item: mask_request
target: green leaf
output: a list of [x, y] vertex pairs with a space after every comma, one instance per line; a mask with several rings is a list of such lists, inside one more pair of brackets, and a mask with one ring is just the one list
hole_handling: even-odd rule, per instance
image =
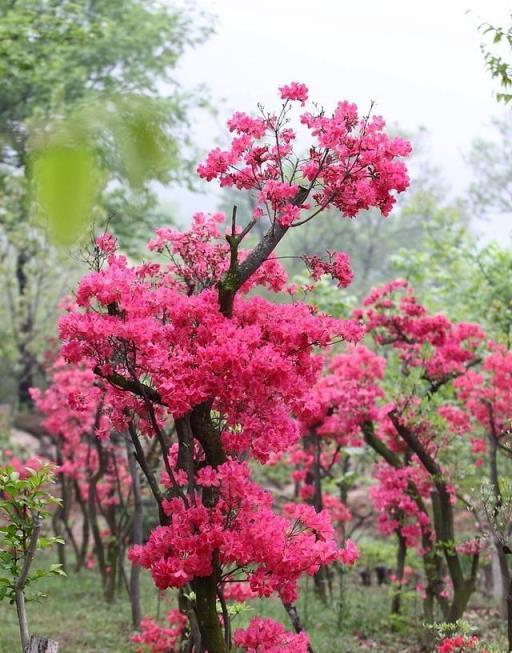
[[112, 124], [112, 129], [119, 152], [121, 161], [130, 184], [136, 188], [140, 188], [148, 179], [157, 178], [170, 166], [171, 156], [176, 157], [175, 147], [163, 129], [157, 113], [146, 99], [137, 98], [133, 96], [117, 100], [117, 119]]
[[52, 564], [49, 568], [49, 573], [53, 575], [68, 576], [62, 568], [62, 564]]
[[32, 160], [32, 179], [39, 219], [47, 222], [50, 235], [55, 242], [62, 245], [73, 243], [82, 235], [92, 218], [92, 213], [99, 186], [100, 172], [93, 152], [84, 144], [79, 141], [59, 143], [58, 139], [35, 151]]

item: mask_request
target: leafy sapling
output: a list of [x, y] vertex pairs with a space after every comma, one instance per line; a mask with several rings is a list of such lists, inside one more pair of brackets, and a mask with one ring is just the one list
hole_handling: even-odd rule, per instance
[[49, 487], [54, 481], [53, 469], [48, 465], [43, 465], [36, 469], [26, 468], [21, 474], [10, 466], [0, 467], [0, 599], [6, 599], [16, 606], [23, 652], [29, 651], [31, 641], [26, 608], [26, 601], [45, 597], [40, 591], [27, 598], [27, 588], [41, 578], [56, 575], [65, 575], [59, 564], [52, 564], [45, 568], [32, 569], [37, 552], [63, 541], [55, 537], [44, 537], [41, 533], [44, 520], [49, 516], [51, 505], [59, 504], [60, 500], [50, 493]]

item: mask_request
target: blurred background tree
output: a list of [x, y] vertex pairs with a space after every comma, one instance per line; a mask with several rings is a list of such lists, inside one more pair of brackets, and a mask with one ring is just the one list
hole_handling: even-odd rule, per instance
[[479, 138], [474, 141], [468, 158], [473, 172], [474, 180], [470, 187], [470, 196], [475, 217], [485, 218], [491, 215], [512, 213], [512, 112], [509, 107], [504, 115], [492, 119], [492, 137], [484, 138]]
[[487, 68], [490, 73], [492, 78], [497, 81], [499, 89], [496, 94], [498, 101], [508, 104], [512, 101], [512, 66], [511, 62], [512, 42], [512, 14], [511, 12], [509, 25], [499, 26], [485, 23], [480, 26], [480, 32], [484, 35], [486, 40], [481, 46]]
[[0, 307], [0, 356], [4, 372], [0, 387], [0, 403], [16, 398], [19, 405], [30, 402], [28, 391], [40, 366], [46, 337], [53, 331], [57, 299], [71, 287], [77, 262], [48, 243], [48, 231], [68, 245], [86, 228], [91, 217], [99, 225], [108, 222], [126, 249], [133, 252], [160, 218], [154, 182], [167, 184], [177, 179], [190, 180], [190, 139], [186, 136], [190, 109], [205, 104], [204, 91], [185, 92], [175, 80], [175, 70], [186, 49], [202, 42], [211, 31], [211, 18], [199, 11], [193, 2], [178, 4], [143, 0], [0, 0], [0, 211], [0, 272], [5, 281], [2, 285]]

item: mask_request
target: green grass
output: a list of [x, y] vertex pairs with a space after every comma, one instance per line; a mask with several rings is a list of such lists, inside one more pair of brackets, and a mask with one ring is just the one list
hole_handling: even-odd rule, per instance
[[[61, 653], [133, 653], [134, 647], [128, 642], [132, 632], [130, 607], [125, 589], [113, 605], [106, 604], [103, 598], [99, 576], [96, 572], [84, 571], [66, 578], [54, 577], [39, 585], [38, 589], [48, 594], [48, 598], [27, 604], [30, 631], [59, 641]], [[4, 602], [0, 604], [0, 653], [17, 653], [21, 651], [15, 607]], [[156, 593], [148, 577], [145, 576], [142, 589], [144, 613], [155, 617], [157, 604]]]
[[[345, 580], [346, 587], [341, 598], [337, 586], [329, 606], [323, 606], [314, 593], [312, 581], [304, 583], [297, 605], [303, 626], [308, 633], [315, 653], [358, 653], [362, 651], [377, 651], [381, 653], [402, 653], [419, 651], [418, 625], [421, 621], [419, 614], [421, 607], [415, 600], [408, 602], [405, 619], [398, 630], [391, 630], [389, 616], [390, 596], [388, 587], [363, 587], [358, 584], [355, 575]], [[279, 601], [267, 600], [251, 602], [252, 610], [245, 615], [245, 622], [254, 615], [270, 617], [282, 622], [289, 629], [288, 617]], [[234, 628], [244, 625], [234, 622]]]
[[[382, 653], [418, 653], [421, 619], [421, 604], [415, 592], [404, 598], [404, 616], [392, 627], [389, 617], [390, 595], [388, 587], [363, 587], [359, 585], [356, 571], [344, 579], [345, 588], [341, 596], [337, 585], [328, 609], [315, 596], [311, 579], [304, 583], [297, 605], [302, 622], [309, 634], [316, 653], [359, 653], [367, 651]], [[114, 605], [107, 605], [104, 601], [98, 574], [93, 571], [84, 571], [65, 578], [58, 577], [49, 579], [38, 588], [48, 594], [48, 598], [39, 603], [31, 602], [28, 606], [31, 632], [59, 640], [61, 653], [134, 653], [134, 646], [128, 641], [132, 632], [129, 602], [124, 589]], [[0, 606], [0, 653], [20, 653], [20, 648], [15, 607], [2, 602]], [[494, 612], [484, 607], [468, 611], [468, 620], [479, 629], [484, 640], [493, 645], [503, 638], [503, 626]], [[249, 602], [250, 609], [234, 619], [233, 630], [244, 626], [254, 616], [272, 617], [289, 627], [288, 618], [281, 604], [273, 599]], [[157, 593], [145, 571], [142, 578], [143, 613], [155, 619], [158, 610]], [[161, 601], [160, 612], [163, 617], [172, 604], [172, 591]]]

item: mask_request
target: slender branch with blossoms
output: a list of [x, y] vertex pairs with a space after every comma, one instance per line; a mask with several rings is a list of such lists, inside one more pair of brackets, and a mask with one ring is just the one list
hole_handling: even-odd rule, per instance
[[[198, 175], [208, 181], [217, 180], [222, 187], [233, 187], [258, 194], [252, 217], [238, 235], [229, 237], [232, 264], [222, 286], [221, 306], [229, 313], [233, 295], [275, 248], [290, 227], [297, 227], [311, 220], [328, 208], [336, 208], [343, 217], [354, 217], [360, 210], [378, 207], [384, 216], [389, 214], [395, 201], [394, 192], [403, 192], [409, 182], [403, 159], [411, 152], [410, 144], [400, 137], [390, 138], [384, 131], [385, 122], [379, 116], [359, 118], [356, 105], [341, 101], [329, 117], [323, 109], [300, 113], [297, 127], [292, 121], [295, 105], [304, 106], [310, 94], [304, 84], [293, 83], [279, 88], [283, 103], [278, 114], [263, 112], [261, 116], [253, 117], [238, 111], [228, 122], [229, 130], [235, 134], [228, 151], [216, 148], [209, 153], [205, 162], [198, 166]], [[260, 242], [239, 266], [235, 263], [239, 243], [250, 231], [266, 211], [272, 225]], [[303, 127], [312, 140], [307, 157], [300, 156], [293, 150], [299, 125]]]

